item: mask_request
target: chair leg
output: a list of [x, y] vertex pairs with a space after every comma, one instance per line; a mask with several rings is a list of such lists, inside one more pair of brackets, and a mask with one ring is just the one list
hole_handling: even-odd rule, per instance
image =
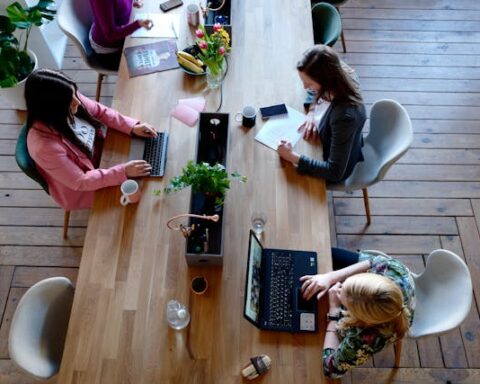
[[346, 47], [346, 45], [344, 35], [343, 29], [342, 27], [341, 36], [341, 41], [343, 49], [344, 54], [345, 53], [347, 52]]
[[370, 225], [371, 223], [371, 217], [369, 203], [367, 187], [362, 189], [363, 195], [364, 203], [367, 219], [367, 225]]
[[395, 363], [394, 367], [397, 368], [400, 366], [400, 361], [402, 348], [403, 344], [402, 343], [403, 339], [400, 339], [396, 341], [394, 345], [395, 355]]
[[68, 231], [70, 215], [70, 211], [65, 210], [64, 215], [64, 222], [63, 233], [63, 237], [65, 240], [68, 236]]
[[99, 72], [97, 79], [96, 97], [96, 98], [97, 103], [100, 99], [101, 91], [102, 82], [105, 76], [104, 74], [100, 74]]
[[[347, 52], [346, 49], [346, 45], [344, 35], [343, 26], [342, 24], [341, 37], [341, 41], [344, 54], [345, 53]], [[337, 10], [340, 15], [340, 9], [337, 7], [335, 7]]]

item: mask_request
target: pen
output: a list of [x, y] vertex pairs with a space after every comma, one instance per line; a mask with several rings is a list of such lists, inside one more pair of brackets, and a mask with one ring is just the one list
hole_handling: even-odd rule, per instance
[[174, 28], [174, 24], [175, 23], [171, 22], [171, 27], [173, 31], [175, 39], [178, 39], [178, 35], [177, 35], [175, 27]]

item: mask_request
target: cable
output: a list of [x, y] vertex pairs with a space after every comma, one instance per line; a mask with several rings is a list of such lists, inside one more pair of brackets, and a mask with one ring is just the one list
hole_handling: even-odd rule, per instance
[[220, 110], [222, 106], [223, 102], [223, 81], [225, 78], [228, 72], [228, 63], [226, 57], [225, 59], [226, 65], [226, 69], [222, 79], [222, 81], [220, 85], [220, 102], [218, 107], [215, 112], [218, 113]]
[[226, 0], [223, 0], [221, 4], [216, 8], [211, 8], [210, 5], [213, 2], [209, 1], [208, 1], [205, 8], [203, 8], [204, 13], [205, 12], [210, 11], [217, 11], [221, 9], [222, 9], [225, 4]]

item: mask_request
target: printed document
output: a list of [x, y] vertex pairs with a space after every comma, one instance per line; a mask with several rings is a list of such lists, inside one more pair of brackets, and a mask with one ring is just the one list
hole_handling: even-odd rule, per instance
[[155, 38], [153, 37], [173, 38], [177, 39], [180, 29], [180, 15], [176, 14], [168, 15], [170, 14], [150, 13], [135, 13], [135, 20], [142, 19], [148, 19], [153, 21], [153, 27], [149, 30], [142, 27], [135, 31], [131, 36], [134, 37], [148, 37]]
[[[287, 106], [288, 115], [276, 116], [269, 118], [262, 128], [255, 137], [256, 140], [265, 145], [275, 150], [276, 150], [281, 140], [286, 140], [292, 143], [294, 147], [298, 141], [302, 136], [303, 132], [298, 132], [298, 127], [306, 120], [306, 115], [291, 107]], [[316, 106], [315, 113], [315, 121], [317, 126], [331, 103], [327, 102], [324, 102]]]

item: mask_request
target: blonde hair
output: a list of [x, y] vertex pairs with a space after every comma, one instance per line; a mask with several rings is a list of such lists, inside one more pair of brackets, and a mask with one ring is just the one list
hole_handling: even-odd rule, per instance
[[404, 298], [401, 290], [392, 280], [384, 276], [372, 273], [360, 273], [347, 278], [343, 284], [343, 292], [345, 303], [347, 310], [344, 317], [340, 323], [340, 328], [344, 328], [356, 326], [365, 327], [383, 324], [391, 324], [398, 338], [403, 337], [408, 329], [411, 314], [409, 310], [404, 304]]

